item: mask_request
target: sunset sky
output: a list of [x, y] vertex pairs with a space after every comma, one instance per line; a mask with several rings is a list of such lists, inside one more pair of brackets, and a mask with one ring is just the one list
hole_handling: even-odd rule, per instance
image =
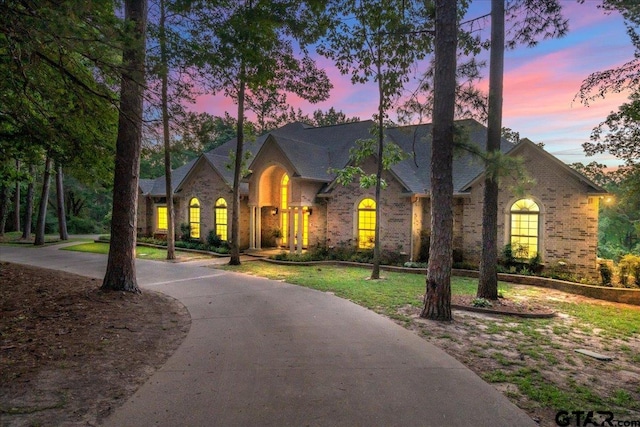
[[[564, 14], [569, 20], [569, 33], [562, 39], [541, 41], [536, 48], [519, 48], [505, 53], [505, 75], [503, 125], [519, 132], [521, 136], [545, 144], [545, 149], [566, 163], [598, 161], [612, 166], [622, 163], [608, 155], [589, 157], [584, 156], [581, 144], [588, 141], [592, 129], [628, 98], [625, 94], [613, 94], [586, 107], [574, 98], [583, 79], [593, 72], [618, 66], [633, 58], [633, 47], [625, 30], [622, 18], [616, 13], [606, 15], [595, 7], [600, 1], [586, 0], [583, 5], [573, 1], [562, 1]], [[307, 113], [319, 108], [326, 110], [332, 106], [350, 116], [358, 116], [361, 120], [370, 119], [375, 110], [377, 102], [377, 92], [374, 84], [352, 86], [348, 76], [341, 76], [330, 60], [318, 57], [318, 62], [328, 73], [334, 86], [329, 100], [318, 104], [311, 104], [290, 98], [291, 104]], [[216, 115], [223, 115], [226, 110], [235, 116], [235, 104], [221, 96], [201, 96], [193, 109]], [[475, 0], [468, 17], [474, 17], [490, 12], [490, 0]], [[486, 79], [480, 84], [485, 90], [488, 84]]]

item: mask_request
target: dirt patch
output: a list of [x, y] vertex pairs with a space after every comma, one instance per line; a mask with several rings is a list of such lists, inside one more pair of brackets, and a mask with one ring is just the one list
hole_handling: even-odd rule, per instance
[[140, 295], [121, 292], [103, 292], [99, 290], [100, 281], [67, 273], [8, 263], [0, 263], [0, 412], [3, 426], [68, 425], [96, 425], [120, 405], [171, 355], [186, 336], [191, 322], [188, 311], [181, 303], [160, 293], [146, 291]]
[[[454, 321], [440, 322], [419, 318], [420, 308], [406, 306], [398, 314], [409, 317], [410, 321], [403, 324], [456, 358], [498, 389], [542, 426], [547, 427], [556, 426], [555, 417], [558, 411], [612, 411], [617, 419], [640, 421], [640, 337], [615, 337], [580, 321], [555, 308], [556, 316], [550, 319], [526, 319], [509, 316], [453, 310]], [[558, 301], [580, 304], [623, 306], [635, 310], [640, 308], [595, 300], [558, 291], [545, 290], [543, 297], [529, 298], [527, 303], [505, 300], [502, 304], [510, 310], [522, 305], [524, 311], [549, 310], [550, 303]], [[612, 361], [606, 362], [576, 353], [580, 347], [613, 357]], [[470, 299], [458, 299], [453, 302], [470, 304]], [[604, 419], [596, 414], [594, 418], [599, 426]]]
[[492, 314], [513, 315], [521, 317], [540, 318], [552, 317], [555, 312], [548, 307], [541, 304], [523, 299], [519, 300], [500, 298], [495, 301], [485, 301], [490, 305], [484, 306], [478, 306], [478, 304], [474, 304], [475, 297], [467, 295], [452, 295], [452, 306], [460, 310]]

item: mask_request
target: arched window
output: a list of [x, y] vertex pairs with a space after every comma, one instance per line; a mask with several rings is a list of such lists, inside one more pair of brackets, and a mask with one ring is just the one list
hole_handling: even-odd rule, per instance
[[521, 259], [529, 259], [535, 257], [539, 251], [539, 218], [540, 210], [538, 205], [532, 199], [520, 199], [513, 204], [510, 209], [511, 223], [511, 232], [510, 241], [514, 256]]
[[200, 204], [198, 198], [191, 198], [189, 205], [189, 214], [190, 236], [192, 238], [200, 238]]
[[375, 237], [376, 215], [376, 204], [374, 200], [370, 198], [368, 198], [361, 201], [358, 206], [358, 222], [357, 226], [358, 230], [358, 247], [362, 249], [369, 249], [374, 247]]
[[289, 182], [290, 180], [288, 175], [284, 174], [281, 180], [280, 191], [280, 221], [282, 236], [282, 244], [288, 244], [289, 238], [289, 208], [288, 204], [289, 200]]
[[228, 240], [228, 224], [227, 226], [228, 219], [228, 215], [227, 204], [224, 198], [218, 198], [215, 203], [214, 213], [216, 234], [223, 240]]

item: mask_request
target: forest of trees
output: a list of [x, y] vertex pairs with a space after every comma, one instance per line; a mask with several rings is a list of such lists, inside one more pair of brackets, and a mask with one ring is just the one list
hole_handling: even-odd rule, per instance
[[[122, 263], [135, 243], [135, 230], [117, 228], [135, 216], [134, 191], [140, 178], [156, 178], [231, 139], [238, 139], [234, 170], [236, 183], [240, 182], [244, 141], [296, 119], [317, 126], [354, 121], [337, 108], [307, 114], [288, 105], [288, 94], [313, 103], [327, 99], [332, 86], [325, 71], [316, 65], [314, 49], [333, 62], [340, 71], [351, 76], [353, 84], [376, 81], [379, 92], [374, 138], [361, 154], [376, 152], [381, 159], [390, 151], [381, 137], [412, 70], [420, 64], [428, 64], [416, 98], [401, 105], [399, 117], [434, 121], [433, 183], [438, 183], [434, 199], [429, 280], [437, 294], [426, 297], [424, 316], [450, 319], [446, 298], [451, 262], [450, 219], [447, 215], [451, 157], [454, 144], [451, 119], [472, 116], [489, 124], [490, 151], [501, 133], [503, 51], [520, 45], [531, 46], [547, 38], [563, 36], [568, 30], [559, 0], [515, 0], [504, 10], [502, 1], [493, 1], [491, 19], [476, 17], [461, 23], [469, 2], [321, 0], [271, 1], [140, 0], [84, 2], [79, 0], [39, 1], [19, 0], [0, 3], [0, 76], [0, 234], [44, 244], [44, 234], [93, 233], [110, 232], [130, 236], [122, 248], [111, 247]], [[601, 0], [602, 12], [620, 12], [637, 54], [620, 67], [587, 75], [576, 97], [586, 105], [612, 92], [629, 91], [629, 101], [603, 120], [584, 147], [586, 154], [610, 153], [626, 162], [613, 173], [594, 163], [575, 167], [611, 192], [616, 203], [602, 203], [599, 254], [612, 260], [640, 249], [640, 74], [640, 11], [633, 1]], [[238, 109], [221, 117], [193, 111], [192, 102], [202, 94], [223, 94], [235, 102]], [[491, 250], [483, 255], [481, 296], [492, 298], [495, 294], [495, 246], [485, 245]], [[483, 64], [474, 58], [487, 48], [492, 52], [489, 94], [482, 94], [475, 86]], [[382, 164], [377, 175], [360, 180], [383, 191]], [[238, 225], [232, 218], [232, 261], [238, 258], [236, 240]], [[495, 199], [494, 177], [487, 176], [487, 200]], [[490, 226], [496, 210], [486, 203], [485, 222]], [[481, 24], [492, 29], [491, 39], [482, 39]], [[483, 234], [488, 243], [495, 239], [495, 227]], [[501, 163], [495, 170], [507, 173], [510, 165]], [[484, 154], [488, 166], [499, 155]]]

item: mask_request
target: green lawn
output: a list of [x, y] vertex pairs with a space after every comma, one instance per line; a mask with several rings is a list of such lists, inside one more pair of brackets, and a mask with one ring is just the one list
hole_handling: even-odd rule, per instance
[[[100, 243], [91, 242], [93, 243], [84, 243], [63, 248], [61, 249], [73, 251], [108, 254], [109, 250], [109, 244], [100, 242]], [[141, 259], [160, 260], [166, 260], [166, 249], [155, 248], [143, 246], [138, 246], [136, 249], [136, 257]], [[196, 259], [206, 257], [201, 254], [196, 254], [180, 251], [176, 251], [176, 256], [180, 259]]]
[[[314, 266], [299, 266], [279, 265], [263, 262], [244, 262], [241, 266], [220, 266], [224, 269], [261, 276], [323, 291], [330, 291], [341, 297], [394, 318], [398, 318], [398, 309], [407, 305], [420, 306], [425, 289], [425, 275], [403, 273], [381, 272], [382, 280], [369, 281], [370, 269], [357, 267], [346, 267], [326, 265]], [[452, 293], [472, 295], [476, 293], [477, 281], [469, 278], [455, 277], [452, 282]], [[511, 288], [509, 284], [501, 283], [501, 290], [505, 291]]]
[[[30, 241], [21, 240], [22, 232], [14, 232], [6, 232], [0, 239], [0, 243], [5, 244], [25, 245], [28, 246], [29, 244], [33, 245], [35, 235], [32, 232]], [[45, 244], [60, 243], [59, 234], [49, 234], [45, 235]]]
[[[261, 276], [323, 291], [330, 291], [343, 298], [348, 299], [358, 304], [397, 319], [401, 319], [397, 312], [399, 308], [409, 305], [422, 306], [422, 296], [425, 290], [425, 276], [421, 274], [382, 272], [383, 280], [369, 281], [370, 269], [366, 268], [324, 265], [308, 266], [282, 265], [255, 261], [244, 263], [240, 266], [223, 266], [219, 268]], [[585, 328], [597, 328], [611, 337], [630, 337], [640, 333], [640, 310], [631, 309], [627, 310], [600, 304], [588, 305], [549, 300], [544, 302], [551, 308], [577, 318], [586, 325]], [[543, 297], [546, 292], [545, 288], [517, 286], [504, 282], [499, 282], [499, 292], [507, 298], [518, 298], [537, 299]], [[475, 295], [477, 288], [477, 279], [452, 276], [452, 294], [465, 295]]]

